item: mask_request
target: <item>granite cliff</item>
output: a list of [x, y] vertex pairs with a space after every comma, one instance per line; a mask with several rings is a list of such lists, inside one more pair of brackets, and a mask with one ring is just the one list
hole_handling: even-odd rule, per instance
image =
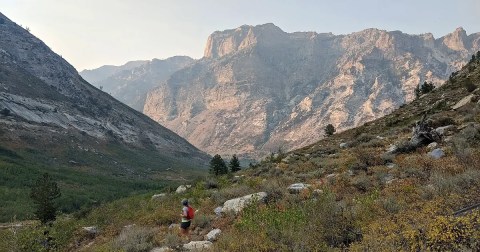
[[330, 122], [339, 130], [351, 128], [385, 115], [414, 98], [414, 89], [418, 84], [428, 81], [439, 85], [454, 71], [458, 70], [480, 46], [480, 33], [468, 35], [462, 27], [443, 37], [435, 39], [432, 34], [411, 35], [396, 31], [369, 29], [346, 35], [334, 35], [330, 33], [302, 32], [286, 33], [271, 23], [257, 26], [242, 26], [236, 29], [215, 32], [208, 38], [203, 59], [173, 74], [170, 78], [148, 94], [144, 108], [144, 113], [187, 139], [197, 147], [212, 154], [216, 153], [227, 154], [239, 153], [249, 156], [258, 157], [279, 149], [288, 150], [309, 144], [323, 137], [324, 127]]

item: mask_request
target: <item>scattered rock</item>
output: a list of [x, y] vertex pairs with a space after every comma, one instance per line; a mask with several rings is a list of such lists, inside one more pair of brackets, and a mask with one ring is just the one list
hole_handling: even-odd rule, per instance
[[392, 153], [396, 152], [396, 151], [398, 148], [396, 145], [392, 144], [386, 149], [387, 153]]
[[217, 240], [218, 236], [220, 235], [222, 231], [221, 230], [217, 228], [212, 230], [205, 236], [205, 240], [213, 242], [213, 241]]
[[325, 177], [328, 179], [336, 177], [338, 175], [335, 173], [331, 173], [333, 174], [329, 174]]
[[340, 143], [339, 147], [342, 148], [347, 148], [348, 146], [348, 144], [343, 142], [344, 143]]
[[376, 138], [380, 140], [384, 140], [385, 138], [380, 136], [376, 136]]
[[179, 186], [176, 190], [176, 193], [183, 193], [187, 191], [187, 186], [183, 185]]
[[290, 193], [295, 194], [299, 193], [304, 190], [308, 189], [311, 185], [309, 184], [299, 183], [295, 183], [293, 184], [292, 184], [287, 188]]
[[387, 162], [386, 167], [392, 169], [393, 167], [394, 169], [396, 165], [393, 163], [388, 163]]
[[95, 226], [91, 226], [87, 227], [82, 227], [82, 229], [88, 233], [90, 235], [91, 235], [95, 236], [98, 232], [98, 228]]
[[170, 227], [167, 228], [172, 229], [179, 229], [180, 227], [180, 225], [176, 223], [174, 223], [168, 226]]
[[438, 147], [438, 143], [437, 142], [434, 142], [430, 143], [427, 147], [427, 149], [432, 150]]
[[151, 197], [151, 200], [159, 200], [165, 197], [166, 195], [166, 193], [162, 193], [160, 194], [156, 194]]
[[440, 135], [447, 135], [447, 132], [452, 131], [450, 130], [454, 129], [454, 125], [446, 125], [448, 126], [439, 127], [434, 130]]
[[217, 206], [214, 210], [214, 212], [217, 216], [221, 216], [222, 212], [222, 208], [220, 205], [218, 208]]
[[471, 102], [471, 101], [474, 96], [474, 94], [471, 94], [467, 96], [462, 99], [453, 106], [452, 107], [453, 110], [456, 110], [462, 107]]
[[170, 252], [174, 251], [174, 250], [168, 247], [157, 247], [159, 248], [154, 248], [149, 252]]
[[386, 184], [390, 184], [394, 181], [396, 180], [393, 175], [387, 175], [387, 176], [383, 178], [384, 183]]
[[323, 190], [319, 189], [315, 189], [314, 191], [313, 189], [313, 194], [316, 195], [318, 195], [323, 194]]
[[428, 155], [434, 159], [439, 159], [446, 155], [445, 154], [443, 150], [439, 148], [435, 149], [428, 153]]
[[128, 229], [132, 228], [136, 226], [136, 224], [129, 224], [131, 225], [126, 225], [125, 224], [124, 229]]
[[209, 249], [213, 244], [209, 241], [192, 241], [188, 243], [183, 245], [183, 247], [185, 250], [192, 251], [200, 251]]
[[267, 192], [259, 192], [252, 194], [248, 195], [238, 198], [227, 200], [224, 204], [223, 209], [222, 207], [222, 212], [227, 212], [232, 211], [236, 213], [240, 212], [249, 204], [256, 201], [263, 202], [267, 196]]

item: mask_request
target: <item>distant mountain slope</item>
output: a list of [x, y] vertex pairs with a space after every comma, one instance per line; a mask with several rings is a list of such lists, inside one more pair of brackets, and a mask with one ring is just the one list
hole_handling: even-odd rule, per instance
[[[22, 193], [35, 176], [45, 171], [49, 171], [62, 179], [61, 183], [66, 191], [65, 208], [74, 208], [86, 203], [114, 197], [114, 195], [125, 194], [148, 188], [165, 186], [165, 181], [181, 180], [204, 172], [209, 157], [182, 138], [140, 113], [119, 102], [107, 94], [95, 88], [80, 77], [75, 69], [62, 58], [53, 52], [41, 41], [0, 13], [0, 168], [0, 184], [2, 201], [13, 197], [7, 192], [19, 192], [9, 206], [23, 206], [29, 193]], [[25, 217], [24, 212], [15, 213], [2, 208], [0, 215], [6, 218], [16, 215], [20, 218]]]
[[147, 60], [138, 60], [136, 61], [130, 61], [123, 65], [119, 66], [109, 65], [105, 65], [95, 69], [91, 69], [91, 70], [86, 69], [80, 72], [79, 73], [85, 80], [92, 84], [106, 79], [111, 76], [123, 71], [130, 70], [145, 64], [149, 61]]
[[100, 88], [122, 102], [139, 111], [143, 111], [144, 106], [147, 93], [162, 82], [165, 81], [175, 72], [194, 62], [192, 58], [184, 56], [176, 56], [164, 60], [154, 59], [131, 69], [118, 71], [110, 76], [101, 80], [89, 82]]
[[148, 94], [144, 113], [187, 139], [196, 146], [210, 153], [242, 153], [246, 155], [260, 157], [280, 148], [287, 150], [300, 147], [322, 138], [325, 126], [330, 122], [339, 130], [350, 128], [387, 114], [414, 97], [414, 88], [425, 81], [441, 84], [451, 72], [459, 69], [480, 46], [480, 33], [468, 35], [462, 28], [436, 40], [431, 34], [411, 35], [396, 31], [389, 32], [376, 29], [369, 29], [346, 35], [334, 35], [330, 33], [301, 32], [287, 33], [271, 23], [257, 26], [242, 26], [237, 29], [215, 32], [208, 38], [204, 58], [172, 75], [168, 81]]

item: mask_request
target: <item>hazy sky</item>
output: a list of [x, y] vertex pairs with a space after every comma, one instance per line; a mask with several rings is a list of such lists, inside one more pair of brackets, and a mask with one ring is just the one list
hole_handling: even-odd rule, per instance
[[254, 25], [272, 22], [287, 32], [300, 31], [332, 32], [336, 34], [345, 34], [373, 27], [388, 30], [400, 30], [407, 33], [416, 34], [432, 32], [436, 38], [445, 35], [461, 25], [469, 33], [480, 32], [480, 0], [335, 0], [331, 1], [313, 0], [134, 0], [0, 0], [0, 11], [18, 24], [29, 27], [32, 33], [41, 39], [56, 52], [64, 57], [79, 70], [95, 68], [107, 64], [120, 65], [130, 60], [160, 58], [165, 58], [176, 55], [186, 55], [196, 58], [201, 58], [208, 35], [214, 31], [235, 28], [244, 24]]

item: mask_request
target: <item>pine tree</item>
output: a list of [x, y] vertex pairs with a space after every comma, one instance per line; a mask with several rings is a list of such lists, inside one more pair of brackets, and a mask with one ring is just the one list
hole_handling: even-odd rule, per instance
[[61, 196], [61, 194], [56, 182], [52, 180], [48, 173], [44, 173], [42, 177], [37, 180], [31, 189], [30, 196], [36, 206], [35, 216], [40, 220], [42, 224], [45, 224], [56, 219], [56, 214], [57, 208], [54, 202], [55, 199]]
[[231, 172], [234, 173], [240, 170], [241, 170], [240, 165], [240, 163], [236, 155], [234, 154], [231, 160], [230, 161], [229, 165], [230, 169]]
[[224, 161], [221, 157], [220, 155], [216, 154], [212, 159], [210, 162], [210, 173], [216, 176], [226, 174], [228, 173], [228, 169], [227, 166]]
[[423, 85], [421, 87], [421, 92], [422, 94], [426, 94], [434, 90], [435, 88], [434, 84], [430, 82], [431, 83], [429, 83], [425, 81]]
[[332, 124], [328, 124], [325, 129], [324, 132], [325, 130], [325, 135], [328, 136], [329, 136], [333, 135], [336, 131], [336, 130]]

